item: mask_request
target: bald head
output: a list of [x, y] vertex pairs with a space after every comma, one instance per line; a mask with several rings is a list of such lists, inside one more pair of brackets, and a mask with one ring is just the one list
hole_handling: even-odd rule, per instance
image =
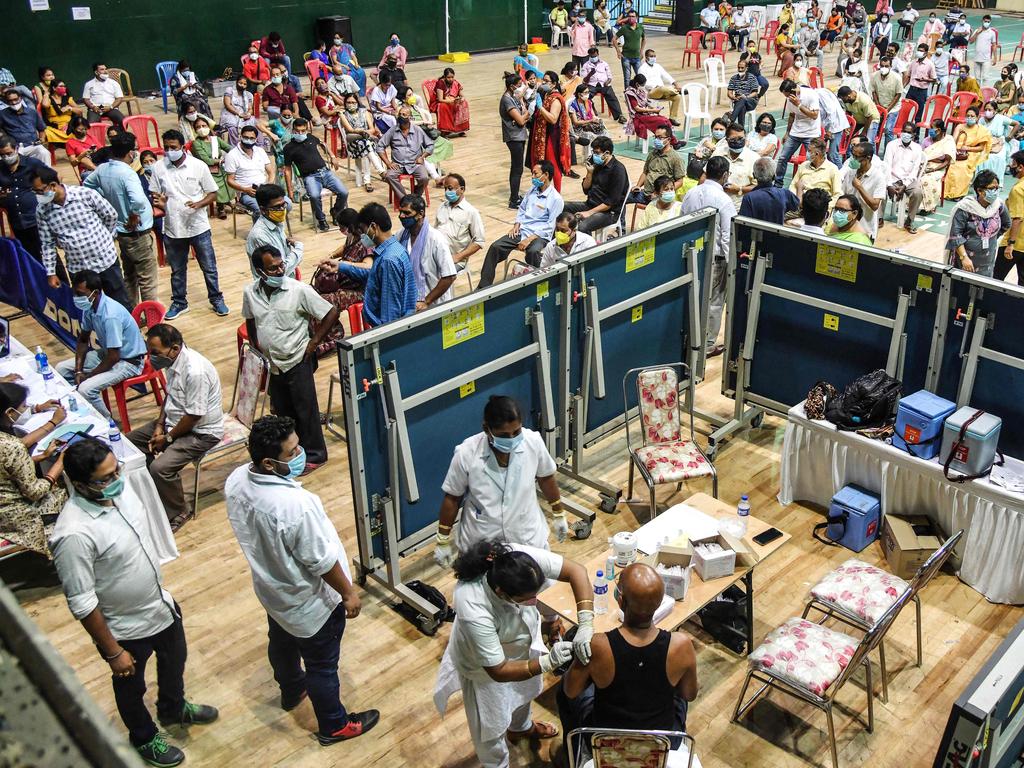
[[619, 579], [620, 605], [624, 611], [624, 625], [638, 627], [649, 626], [664, 596], [664, 585], [660, 576], [651, 566], [641, 563], [634, 563], [623, 570]]

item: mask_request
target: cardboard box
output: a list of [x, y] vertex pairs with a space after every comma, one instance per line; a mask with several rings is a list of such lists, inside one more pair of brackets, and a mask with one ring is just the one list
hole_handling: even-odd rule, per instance
[[[731, 575], [735, 572], [736, 566], [745, 567], [751, 567], [757, 563], [759, 558], [752, 548], [746, 545], [742, 540], [721, 532], [716, 536], [693, 540], [690, 545], [694, 548], [693, 555], [693, 562], [697, 573], [704, 582]], [[696, 550], [698, 544], [716, 542], [723, 548], [723, 552], [706, 561]]]
[[[679, 566], [684, 569], [689, 569], [692, 564], [693, 551], [689, 545], [681, 547], [662, 544], [657, 552], [640, 560], [657, 570], [658, 565], [665, 567]], [[679, 576], [661, 573], [661, 577], [665, 587], [665, 594], [678, 601], [684, 599], [688, 590], [690, 579], [690, 574], [688, 571]]]
[[910, 580], [931, 555], [942, 546], [942, 539], [935, 526], [928, 517], [921, 515], [908, 516], [886, 515], [883, 519], [881, 538], [882, 547], [891, 572], [903, 579]]

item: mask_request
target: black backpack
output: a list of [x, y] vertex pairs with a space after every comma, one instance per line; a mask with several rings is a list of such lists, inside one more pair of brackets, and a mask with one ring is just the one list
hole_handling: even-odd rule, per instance
[[868, 374], [862, 375], [846, 386], [843, 392], [826, 400], [825, 418], [842, 430], [857, 430], [882, 427], [892, 422], [897, 404], [902, 392], [902, 386], [900, 382], [887, 374], [884, 370], [878, 369]]

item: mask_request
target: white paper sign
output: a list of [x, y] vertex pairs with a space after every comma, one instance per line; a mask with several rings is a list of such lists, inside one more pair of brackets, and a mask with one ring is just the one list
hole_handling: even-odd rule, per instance
[[49, 0], [29, 0], [30, 10], [34, 12], [42, 11], [46, 11], [50, 10]]
[[72, 7], [72, 17], [74, 21], [91, 20], [91, 7]]

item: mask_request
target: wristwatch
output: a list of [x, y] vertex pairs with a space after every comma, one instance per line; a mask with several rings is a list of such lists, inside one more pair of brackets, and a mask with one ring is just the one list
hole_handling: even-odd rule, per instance
[[172, 434], [169, 431], [165, 433], [166, 444], [170, 444], [172, 443], [174, 439]]

